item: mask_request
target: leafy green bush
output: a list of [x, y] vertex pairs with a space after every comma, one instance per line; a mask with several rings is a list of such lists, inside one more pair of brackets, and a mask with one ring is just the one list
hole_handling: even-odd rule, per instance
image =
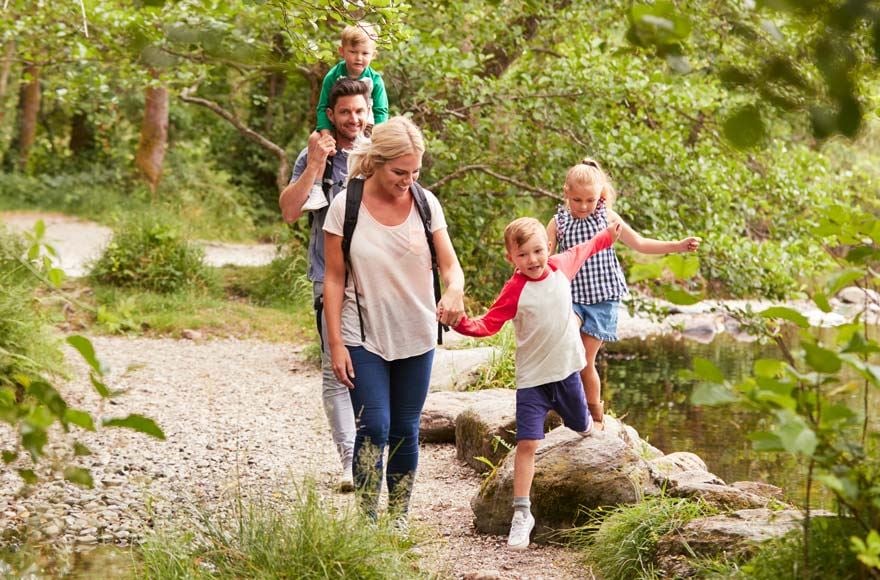
[[657, 543], [663, 535], [681, 527], [692, 519], [714, 514], [714, 508], [702, 502], [684, 498], [653, 497], [636, 504], [613, 508], [608, 512], [601, 511], [593, 514], [593, 522], [570, 532], [575, 544], [583, 550], [587, 562], [600, 570], [601, 576], [607, 580], [628, 580], [632, 578], [657, 578], [654, 566]]
[[188, 528], [193, 531], [182, 533], [160, 533], [147, 539], [141, 546], [142, 568], [141, 575], [146, 578], [288, 578], [309, 579], [348, 578], [371, 579], [405, 579], [426, 577], [415, 565], [415, 554], [408, 549], [412, 542], [396, 536], [386, 522], [370, 523], [357, 514], [342, 510], [320, 497], [313, 482], [305, 482], [295, 504], [289, 507], [250, 504], [242, 506], [239, 512], [227, 519], [206, 517]]
[[155, 195], [146, 186], [120, 167], [112, 168], [96, 165], [84, 170], [61, 173], [45, 173], [31, 176], [18, 173], [0, 173], [0, 209], [17, 210], [24, 209], [61, 212], [111, 224], [120, 216], [147, 213], [168, 214], [184, 219], [187, 234], [195, 238], [231, 240], [251, 239], [255, 232], [253, 203], [246, 192], [232, 184], [229, 173], [217, 169], [204, 155], [199, 142], [179, 144], [169, 151], [162, 180]]
[[[177, 143], [168, 153], [163, 174], [153, 202], [156, 209], [178, 216], [186, 225], [187, 234], [197, 239], [250, 240], [254, 233], [255, 204], [246, 191], [234, 185], [229, 172], [219, 168], [206, 155], [206, 139]], [[273, 216], [278, 220], [278, 211]]]
[[162, 293], [168, 293], [190, 288], [205, 286], [213, 283], [213, 278], [203, 261], [203, 250], [189, 244], [180, 232], [180, 228], [154, 216], [148, 216], [120, 224], [103, 254], [94, 265], [91, 275], [99, 282], [120, 287], [135, 287]]
[[96, 166], [86, 171], [53, 174], [49, 173], [31, 176], [15, 173], [0, 173], [0, 209], [37, 209], [45, 211], [57, 211], [104, 221], [124, 207], [128, 208], [143, 207], [148, 204], [149, 198], [144, 188], [138, 189], [135, 183], [111, 169]]
[[15, 374], [39, 375], [48, 372], [57, 372], [61, 367], [62, 356], [56, 340], [47, 331], [45, 316], [38, 311], [34, 293], [39, 281], [21, 260], [26, 250], [22, 240], [10, 234], [0, 224], [0, 387], [12, 385]]

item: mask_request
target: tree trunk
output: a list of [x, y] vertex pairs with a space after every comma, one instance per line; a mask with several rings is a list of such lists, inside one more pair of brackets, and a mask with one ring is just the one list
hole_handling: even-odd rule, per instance
[[[266, 89], [268, 98], [265, 106], [264, 117], [263, 132], [270, 135], [273, 133], [275, 120], [278, 119], [283, 122], [285, 119], [282, 96], [284, 92], [286, 84], [286, 75], [278, 70], [274, 70], [266, 76]], [[285, 45], [284, 36], [280, 34], [276, 34], [273, 38], [273, 54], [277, 59], [279, 63], [287, 61], [290, 57]]]
[[20, 170], [26, 170], [31, 148], [35, 142], [38, 117], [40, 107], [41, 93], [39, 76], [40, 72], [40, 66], [33, 64], [26, 64], [24, 71], [25, 80], [21, 86], [19, 106], [20, 114], [18, 148], [18, 159], [17, 163]]
[[82, 111], [76, 111], [71, 118], [70, 129], [69, 149], [75, 157], [79, 157], [90, 154], [94, 151], [96, 143], [95, 138], [95, 132], [87, 114]]
[[[150, 187], [151, 191], [155, 192], [161, 176], [163, 162], [167, 146], [169, 99], [167, 87], [148, 87], [145, 92], [145, 106], [138, 147], [135, 157], [135, 165]], [[158, 78], [158, 72], [151, 71], [153, 78]]]
[[13, 62], [13, 57], [15, 53], [15, 44], [14, 40], [10, 40], [4, 47], [4, 52], [2, 61], [0, 61], [0, 126], [2, 126], [5, 114], [5, 101], [8, 88], [8, 84]]

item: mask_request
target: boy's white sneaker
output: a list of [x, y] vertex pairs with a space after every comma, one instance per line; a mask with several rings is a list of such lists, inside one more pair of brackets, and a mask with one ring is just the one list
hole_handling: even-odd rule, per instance
[[529, 512], [527, 516], [521, 511], [515, 511], [512, 519], [510, 531], [507, 544], [509, 549], [514, 550], [524, 550], [529, 546], [530, 540], [530, 536], [535, 524], [535, 519]]
[[301, 210], [304, 211], [315, 211], [327, 206], [328, 202], [324, 194], [322, 187], [320, 183], [314, 183], [311, 188], [307, 199]]

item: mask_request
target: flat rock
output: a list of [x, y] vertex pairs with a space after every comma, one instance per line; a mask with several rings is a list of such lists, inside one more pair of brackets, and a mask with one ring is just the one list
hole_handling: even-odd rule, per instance
[[[731, 557], [744, 557], [754, 552], [759, 544], [770, 539], [782, 537], [801, 526], [803, 515], [799, 510], [791, 509], [775, 511], [768, 509], [745, 509], [728, 514], [695, 519], [675, 531], [668, 533], [660, 539], [657, 549], [657, 563], [660, 577], [687, 577], [693, 574], [689, 561], [692, 557], [705, 557], [710, 558], [720, 555]], [[825, 511], [814, 511], [811, 517], [836, 517], [832, 513]]]
[[439, 348], [435, 350], [430, 387], [430, 392], [455, 390], [462, 391], [469, 387], [476, 379], [481, 368], [490, 362], [497, 349], [493, 347], [480, 347], [469, 349], [453, 349]]
[[479, 401], [487, 401], [491, 404], [506, 408], [515, 405], [515, 391], [506, 389], [489, 389], [480, 391], [466, 392], [442, 391], [429, 393], [425, 403], [421, 417], [420, 434], [422, 442], [435, 443], [455, 443], [456, 419], [461, 413], [475, 405]]

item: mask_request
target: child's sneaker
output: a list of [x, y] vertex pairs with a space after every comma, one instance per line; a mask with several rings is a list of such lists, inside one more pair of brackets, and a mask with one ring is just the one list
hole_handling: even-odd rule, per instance
[[314, 183], [311, 188], [307, 199], [301, 211], [315, 211], [327, 206], [328, 203], [320, 183]]
[[530, 540], [530, 536], [535, 524], [535, 520], [531, 513], [525, 514], [521, 511], [515, 511], [512, 519], [510, 531], [508, 539], [508, 548], [512, 550], [524, 550], [529, 546]]

